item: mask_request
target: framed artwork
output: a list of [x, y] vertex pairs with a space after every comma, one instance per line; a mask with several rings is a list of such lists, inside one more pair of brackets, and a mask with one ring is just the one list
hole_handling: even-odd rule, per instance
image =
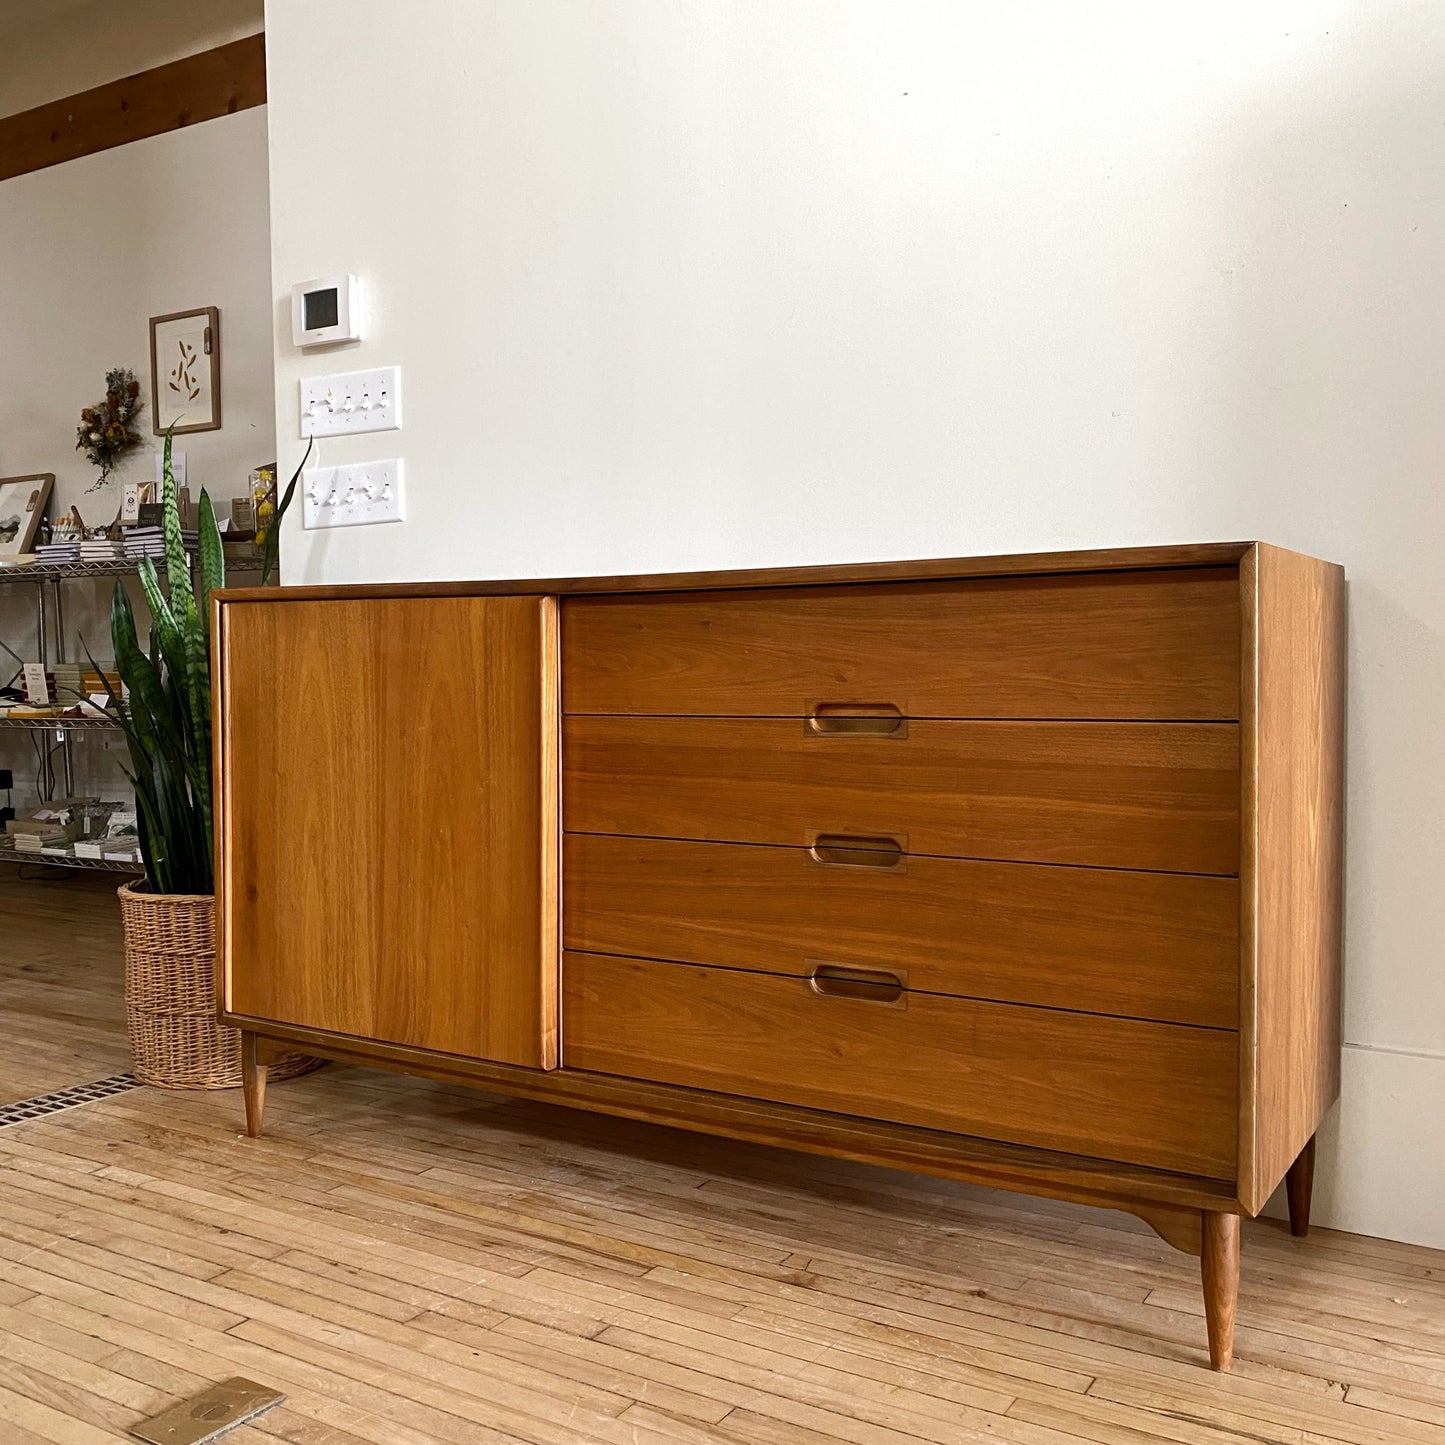
[[153, 434], [162, 436], [174, 421], [176, 434], [217, 429], [221, 428], [219, 312], [215, 306], [150, 318], [152, 406]]
[[53, 474], [36, 474], [25, 476], [0, 478], [0, 557], [11, 558], [30, 552], [46, 509], [54, 479]]

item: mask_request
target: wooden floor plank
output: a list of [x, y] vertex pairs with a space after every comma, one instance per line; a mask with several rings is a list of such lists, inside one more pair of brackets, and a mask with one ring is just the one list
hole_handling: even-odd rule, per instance
[[6, 1039], [0, 1051], [0, 1105], [128, 1071], [130, 1060], [121, 998], [123, 967], [119, 906], [115, 896], [116, 879], [76, 872], [53, 873], [42, 879], [23, 879], [14, 864], [0, 862], [0, 1019], [4, 1020]]
[[[287, 1402], [226, 1439], [304, 1445], [944, 1445], [1438, 1445], [1445, 1437], [1445, 1254], [1318, 1230], [1302, 1244], [1275, 1223], [1247, 1223], [1236, 1370], [1225, 1378], [1206, 1370], [1196, 1266], [1131, 1217], [600, 1118], [365, 1070], [332, 1068], [273, 1088], [266, 1138], [244, 1138], [238, 1096], [137, 1090], [0, 1131], [0, 1445], [85, 1445], [122, 1438], [130, 1424], [228, 1375], [243, 1374], [283, 1389]], [[117, 904], [105, 881], [23, 882], [0, 871], [0, 1102], [102, 1077], [126, 1069]]]

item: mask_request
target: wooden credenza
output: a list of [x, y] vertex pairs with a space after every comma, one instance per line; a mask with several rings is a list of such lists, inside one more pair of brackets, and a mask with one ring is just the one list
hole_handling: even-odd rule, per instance
[[1211, 1359], [1229, 1364], [1239, 1263], [1239, 1216], [1256, 1214], [1286, 1177], [1295, 1232], [1307, 1228], [1314, 1131], [1338, 1093], [1345, 589], [1339, 568], [1263, 544], [1210, 545], [734, 574], [221, 592], [215, 605], [221, 1017], [244, 1031], [249, 1129], [261, 1131], [265, 1040], [559, 1103], [1131, 1211], [1202, 1262]]

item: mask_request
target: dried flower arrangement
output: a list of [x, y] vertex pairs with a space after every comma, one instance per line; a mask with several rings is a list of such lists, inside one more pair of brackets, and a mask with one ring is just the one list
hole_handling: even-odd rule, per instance
[[115, 368], [106, 374], [106, 399], [96, 406], [83, 408], [78, 428], [76, 449], [83, 452], [88, 461], [100, 468], [100, 477], [91, 490], [104, 485], [118, 458], [141, 441], [141, 436], [130, 426], [145, 404], [139, 399], [140, 384], [129, 368]]

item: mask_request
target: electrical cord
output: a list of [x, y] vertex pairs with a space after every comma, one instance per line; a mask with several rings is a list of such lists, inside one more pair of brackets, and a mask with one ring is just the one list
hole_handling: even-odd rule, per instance
[[82, 870], [70, 868], [59, 865], [26, 862], [18, 865], [17, 872], [17, 880], [23, 882], [69, 883], [81, 875]]

